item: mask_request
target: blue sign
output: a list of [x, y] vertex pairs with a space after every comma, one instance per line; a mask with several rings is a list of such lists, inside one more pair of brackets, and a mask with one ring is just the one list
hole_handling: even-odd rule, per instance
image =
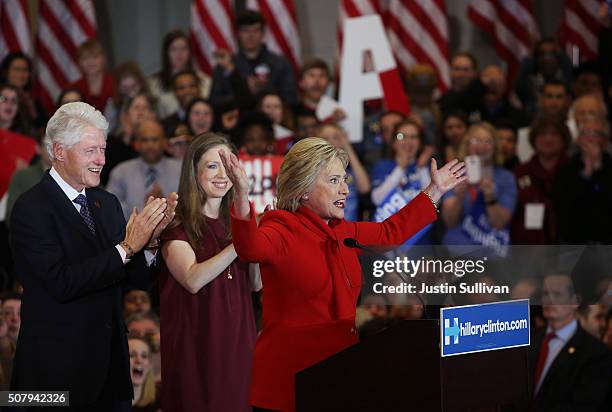
[[530, 324], [529, 301], [526, 299], [477, 305], [442, 308], [440, 317], [441, 339], [441, 356], [449, 356], [524, 346], [530, 345]]

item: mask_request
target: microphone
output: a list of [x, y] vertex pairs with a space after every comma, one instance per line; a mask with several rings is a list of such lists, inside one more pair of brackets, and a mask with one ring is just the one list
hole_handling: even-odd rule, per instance
[[[384, 259], [386, 260], [387, 258], [385, 255], [379, 252], [359, 243], [356, 239], [352, 238], [345, 238], [343, 241], [344, 245], [349, 248], [355, 248]], [[427, 306], [421, 296], [417, 293], [413, 293], [419, 300], [423, 307], [423, 318], [426, 318], [427, 310]], [[399, 277], [402, 282], [408, 283], [400, 273], [394, 271], [393, 273]]]

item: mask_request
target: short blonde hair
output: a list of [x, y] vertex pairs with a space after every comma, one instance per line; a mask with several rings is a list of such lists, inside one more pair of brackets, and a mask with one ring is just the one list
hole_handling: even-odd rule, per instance
[[307, 138], [301, 140], [292, 147], [286, 155], [279, 172], [277, 184], [277, 208], [294, 212], [299, 208], [301, 199], [304, 195], [313, 189], [316, 180], [323, 167], [327, 167], [333, 160], [339, 159], [345, 168], [348, 166], [348, 156], [344, 150], [335, 147], [322, 138], [315, 137]]
[[493, 140], [493, 164], [499, 167], [502, 163], [501, 154], [498, 145], [498, 134], [496, 128], [489, 122], [482, 121], [473, 124], [469, 127], [464, 135], [459, 148], [458, 155], [459, 160], [463, 161], [468, 154], [469, 144], [477, 129], [482, 129], [488, 132], [491, 136]]

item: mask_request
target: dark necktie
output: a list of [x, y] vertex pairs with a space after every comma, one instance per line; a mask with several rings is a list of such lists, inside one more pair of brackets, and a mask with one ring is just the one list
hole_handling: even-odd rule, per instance
[[157, 172], [155, 168], [151, 167], [149, 167], [146, 173], [145, 178], [145, 189], [149, 189], [153, 186], [157, 179]]
[[535, 375], [535, 379], [534, 383], [536, 388], [540, 380], [548, 356], [549, 350], [549, 344], [552, 339], [556, 337], [555, 332], [550, 332], [546, 334], [546, 335], [542, 343], [537, 363]]
[[80, 214], [92, 234], [96, 234], [95, 222], [94, 221], [93, 216], [89, 208], [86, 196], [80, 194], [72, 201], [80, 206]]

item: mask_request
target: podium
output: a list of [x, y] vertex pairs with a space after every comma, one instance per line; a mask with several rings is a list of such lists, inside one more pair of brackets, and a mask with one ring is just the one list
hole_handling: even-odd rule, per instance
[[404, 321], [336, 354], [331, 357], [296, 374], [296, 403], [298, 412], [357, 411], [481, 412], [497, 411], [506, 406], [526, 402], [528, 398], [528, 346], [445, 357], [440, 357], [440, 320], [414, 320]]

